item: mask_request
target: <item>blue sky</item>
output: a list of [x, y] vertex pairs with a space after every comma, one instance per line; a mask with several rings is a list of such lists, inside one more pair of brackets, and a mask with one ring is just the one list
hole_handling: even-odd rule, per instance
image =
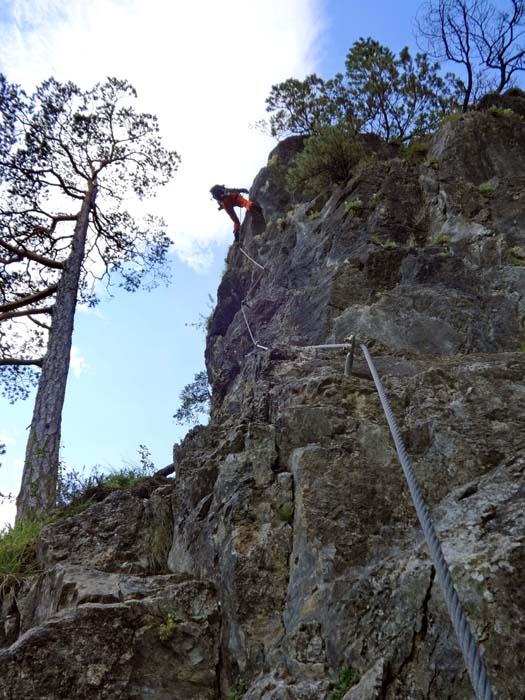
[[[0, 71], [29, 90], [50, 75], [88, 87], [110, 75], [128, 79], [138, 89], [141, 108], [157, 114], [167, 145], [179, 151], [183, 164], [174, 179], [148, 208], [165, 216], [174, 243], [172, 256], [173, 282], [169, 287], [133, 294], [120, 293], [91, 311], [78, 310], [74, 338], [74, 361], [70, 373], [63, 419], [63, 461], [73, 469], [98, 465], [109, 469], [137, 459], [138, 444], [147, 445], [158, 468], [170, 463], [173, 442], [181, 440], [187, 430], [176, 425], [171, 417], [177, 408], [179, 391], [204, 367], [204, 333], [186, 325], [209, 313], [208, 296], [215, 295], [232, 235], [229, 219], [210, 201], [208, 190], [216, 182], [249, 187], [275, 143], [249, 126], [264, 116], [264, 101], [272, 84], [292, 76], [301, 78], [314, 70], [326, 78], [343, 69], [347, 49], [361, 36], [373, 36], [397, 52], [406, 44], [415, 49], [413, 19], [421, 1], [293, 0], [253, 0], [246, 2], [195, 0], [191, 3], [166, 3], [162, 0], [4, 0], [0, 6]], [[32, 399], [12, 405], [0, 398], [0, 441], [8, 444], [0, 474], [0, 491], [18, 491], [27, 427], [31, 421]], [[12, 505], [0, 504], [0, 525], [14, 516]]]

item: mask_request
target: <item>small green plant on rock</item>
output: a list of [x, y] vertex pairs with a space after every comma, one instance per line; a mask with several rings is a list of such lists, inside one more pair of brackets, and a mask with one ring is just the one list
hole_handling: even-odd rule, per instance
[[238, 680], [232, 689], [228, 692], [226, 696], [228, 700], [241, 700], [246, 691], [246, 685], [242, 681]]
[[345, 209], [347, 213], [353, 214], [357, 214], [362, 211], [364, 205], [362, 200], [358, 198], [347, 202], [345, 202]]
[[450, 238], [447, 234], [443, 233], [441, 233], [434, 237], [434, 238], [432, 242], [434, 246], [439, 246], [443, 248], [448, 249], [450, 242]]
[[409, 160], [419, 162], [424, 159], [427, 155], [430, 145], [429, 139], [413, 139], [407, 146], [401, 156]]
[[424, 165], [429, 168], [436, 170], [439, 168], [439, 161], [433, 158], [429, 158], [425, 160]]
[[341, 700], [351, 687], [355, 685], [359, 681], [360, 675], [358, 671], [344, 664], [340, 671], [334, 688], [330, 695], [330, 700]]
[[525, 266], [525, 247], [520, 246], [516, 246], [509, 249], [507, 255], [509, 264], [513, 266]]
[[494, 193], [496, 188], [495, 187], [490, 181], [486, 181], [488, 182], [481, 183], [478, 188], [479, 191], [481, 195], [485, 197], [489, 197], [493, 196]]
[[293, 505], [289, 504], [280, 504], [277, 509], [277, 513], [280, 520], [289, 524], [293, 523], [294, 511]]
[[367, 203], [368, 208], [372, 210], [376, 207], [379, 202], [380, 198], [380, 193], [375, 191], [369, 199]]
[[308, 211], [307, 217], [309, 220], [313, 220], [317, 219], [320, 215], [321, 212], [318, 210], [313, 210], [309, 212]]
[[170, 640], [175, 632], [177, 628], [177, 623], [175, 619], [173, 614], [169, 613], [165, 623], [160, 624], [159, 629], [159, 639], [164, 642]]
[[279, 217], [276, 221], [276, 227], [278, 232], [281, 233], [285, 230], [286, 226], [286, 218], [284, 217]]

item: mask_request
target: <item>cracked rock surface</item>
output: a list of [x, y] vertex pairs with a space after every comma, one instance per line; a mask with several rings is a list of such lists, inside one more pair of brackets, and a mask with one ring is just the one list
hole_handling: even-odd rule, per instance
[[[262, 273], [234, 246], [230, 250], [207, 340], [206, 361], [213, 392], [210, 425], [194, 429], [174, 451], [177, 478], [145, 495], [118, 492], [83, 513], [47, 527], [39, 540], [39, 556], [43, 571], [3, 598], [0, 661], [0, 698], [146, 698], [154, 700], [328, 700], [344, 666], [354, 670], [354, 685], [345, 690], [344, 700], [465, 700], [474, 696], [378, 398], [362, 354], [357, 350], [352, 377], [344, 374], [345, 352], [309, 348], [316, 344], [341, 343], [352, 333], [370, 348], [429, 508], [465, 612], [480, 643], [498, 700], [521, 700], [525, 685], [524, 508], [525, 437], [524, 268], [518, 253], [525, 245], [525, 121], [481, 111], [444, 125], [431, 141], [426, 160], [418, 162], [376, 145], [375, 155], [357, 167], [350, 181], [310, 203], [291, 197], [284, 177], [303, 141], [295, 137], [278, 145], [250, 190], [263, 212], [248, 215], [241, 232], [241, 247], [267, 269]], [[158, 629], [171, 613], [176, 622], [173, 638], [161, 640]], [[242, 301], [251, 332], [267, 350], [254, 349], [241, 308]]]

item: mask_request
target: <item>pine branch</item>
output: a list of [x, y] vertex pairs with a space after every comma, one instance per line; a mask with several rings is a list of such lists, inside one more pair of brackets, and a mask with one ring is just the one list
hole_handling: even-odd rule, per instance
[[60, 262], [57, 262], [46, 257], [19, 247], [13, 245], [2, 239], [0, 239], [0, 245], [15, 255], [26, 258], [50, 268], [55, 269], [64, 269], [64, 264]]
[[0, 305], [0, 312], [8, 312], [39, 301], [50, 296], [56, 292], [58, 285], [56, 284], [32, 295], [27, 296], [15, 301]]
[[43, 358], [37, 359], [28, 359], [28, 360], [16, 358], [0, 358], [0, 366], [14, 365], [15, 366], [35, 366], [42, 367], [44, 359]]
[[37, 309], [29, 309], [21, 311], [13, 311], [7, 312], [0, 314], [0, 321], [7, 320], [13, 318], [24, 316], [34, 315], [39, 314], [51, 314], [54, 307], [44, 307]]

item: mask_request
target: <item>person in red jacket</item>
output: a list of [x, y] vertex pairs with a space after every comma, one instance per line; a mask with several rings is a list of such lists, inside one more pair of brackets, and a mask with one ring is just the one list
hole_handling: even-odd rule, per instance
[[227, 188], [223, 185], [214, 185], [210, 190], [210, 192], [219, 205], [219, 210], [224, 209], [234, 223], [234, 233], [235, 241], [239, 240], [240, 221], [234, 209], [235, 206], [244, 207], [247, 211], [251, 211], [252, 207], [256, 206], [254, 202], [244, 198], [241, 193], [248, 193], [248, 190], [244, 188]]

